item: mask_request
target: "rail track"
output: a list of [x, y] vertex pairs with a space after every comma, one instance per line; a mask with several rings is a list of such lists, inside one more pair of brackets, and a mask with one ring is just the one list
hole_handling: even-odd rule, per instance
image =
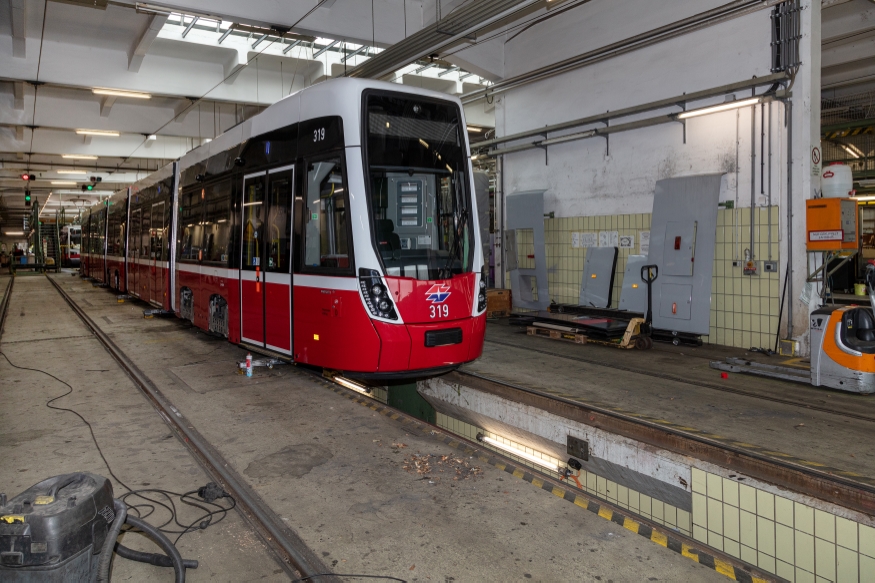
[[847, 418], [875, 423], [875, 415], [868, 415], [834, 409], [804, 402], [804, 401], [766, 395], [722, 385], [695, 381], [674, 375], [647, 370], [613, 363], [609, 364], [599, 360], [562, 354], [529, 346], [521, 346], [513, 343], [487, 339], [486, 343], [543, 354], [556, 358], [588, 364], [614, 370], [618, 370], [671, 381], [687, 385], [714, 390], [801, 408], [812, 411], [816, 411]]
[[[336, 583], [341, 581], [269, 507], [249, 486], [224, 458], [197, 430], [160, 390], [100, 328], [53, 278], [46, 276], [49, 281], [73, 311], [140, 390], [212, 479], [218, 483], [237, 500], [236, 508], [275, 556], [288, 575], [293, 578]], [[0, 338], [2, 334], [13, 288], [14, 278], [10, 278], [0, 306]]]
[[691, 456], [746, 475], [871, 515], [875, 513], [875, 479], [801, 459], [783, 453], [694, 430], [661, 420], [626, 413], [602, 406], [585, 403], [550, 393], [492, 378], [481, 374], [458, 370], [447, 375], [443, 379], [543, 410], [605, 431], [677, 453]]
[[0, 338], [2, 338], [9, 303], [15, 279], [14, 277], [10, 277], [3, 296], [2, 302], [0, 302]]

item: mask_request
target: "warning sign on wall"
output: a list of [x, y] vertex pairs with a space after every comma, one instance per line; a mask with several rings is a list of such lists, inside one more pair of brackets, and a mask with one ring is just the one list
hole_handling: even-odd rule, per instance
[[821, 161], [822, 157], [820, 148], [816, 146], [812, 148], [811, 158], [812, 166], [812, 171], [811, 169], [812, 176], [820, 176], [821, 170]]

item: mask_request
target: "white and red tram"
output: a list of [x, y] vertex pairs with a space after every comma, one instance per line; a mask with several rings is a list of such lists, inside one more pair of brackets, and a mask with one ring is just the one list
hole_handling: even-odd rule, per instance
[[335, 79], [291, 95], [92, 210], [83, 223], [82, 272], [258, 352], [281, 355], [297, 362], [372, 378], [415, 377], [451, 369], [481, 356], [485, 326], [485, 278], [465, 123], [460, 100], [439, 93], [369, 80]]

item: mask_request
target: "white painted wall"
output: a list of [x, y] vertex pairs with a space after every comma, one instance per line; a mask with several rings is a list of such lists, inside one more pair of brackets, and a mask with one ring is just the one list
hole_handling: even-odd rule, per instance
[[[546, 188], [547, 212], [554, 211], [557, 216], [603, 215], [649, 211], [656, 180], [670, 176], [716, 172], [729, 172], [729, 188], [725, 196], [749, 206], [750, 192], [750, 109], [692, 119], [687, 122], [687, 143], [683, 144], [683, 127], [677, 123], [617, 134], [610, 137], [610, 156], [602, 137], [549, 147], [547, 165], [542, 149], [505, 156], [505, 192]], [[506, 135], [727, 84], [769, 74], [770, 46], [769, 11], [757, 13], [515, 90], [496, 98], [497, 135]], [[513, 75], [596, 48], [600, 44], [639, 34], [647, 23], [652, 28], [720, 4], [716, 2], [669, 2], [658, 23], [624, 22], [621, 17], [641, 2], [595, 0], [554, 23], [553, 19], [526, 32], [506, 46], [506, 72]], [[622, 119], [618, 123], [679, 111], [672, 108]], [[578, 29], [574, 35], [552, 31], [552, 26]], [[773, 168], [774, 190], [779, 187], [780, 166]], [[736, 179], [743, 186], [736, 190]]]

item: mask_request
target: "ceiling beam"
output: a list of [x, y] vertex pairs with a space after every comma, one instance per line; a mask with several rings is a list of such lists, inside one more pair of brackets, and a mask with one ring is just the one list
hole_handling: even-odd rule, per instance
[[139, 38], [134, 40], [128, 53], [128, 71], [134, 72], [138, 72], [145, 56], [167, 20], [168, 15], [155, 15], [151, 16]]
[[27, 0], [10, 0], [10, 13], [12, 27], [13, 47], [13, 57], [21, 58], [25, 58], [26, 50], [26, 34]]

